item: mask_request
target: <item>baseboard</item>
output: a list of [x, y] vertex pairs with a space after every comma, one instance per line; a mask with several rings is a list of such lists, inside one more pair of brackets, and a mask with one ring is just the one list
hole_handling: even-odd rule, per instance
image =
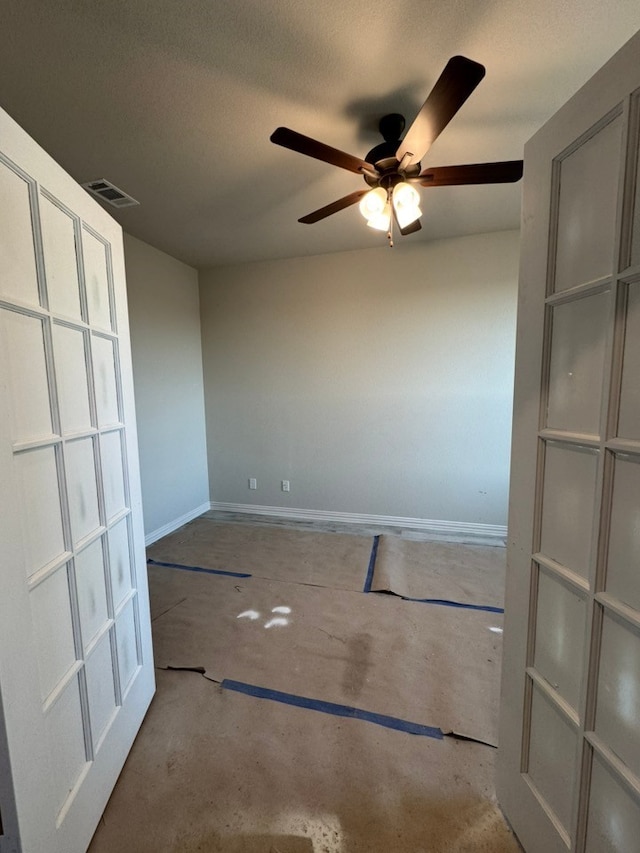
[[400, 527], [420, 531], [435, 538], [450, 541], [487, 544], [504, 546], [507, 534], [507, 526], [435, 520], [418, 518], [337, 512], [273, 506], [252, 505], [212, 501], [209, 508], [220, 512], [241, 513], [277, 517], [284, 519], [333, 522], [349, 524], [363, 524], [380, 527]]
[[210, 503], [207, 502], [183, 515], [178, 518], [174, 519], [161, 527], [153, 531], [145, 536], [145, 546], [148, 546], [204, 513], [210, 509]]

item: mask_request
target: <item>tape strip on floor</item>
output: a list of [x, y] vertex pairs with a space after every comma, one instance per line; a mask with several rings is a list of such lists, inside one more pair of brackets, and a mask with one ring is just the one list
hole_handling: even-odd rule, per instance
[[459, 602], [451, 600], [424, 598], [415, 598], [398, 595], [392, 592], [390, 594], [407, 601], [459, 608], [503, 614], [504, 608], [488, 605], [482, 605]]
[[370, 593], [373, 579], [378, 548], [380, 539], [380, 535], [373, 536], [374, 538], [369, 563], [363, 591], [365, 593]]
[[358, 719], [403, 732], [442, 740], [445, 736], [440, 728], [416, 723], [389, 716], [335, 703], [312, 699], [296, 695], [273, 690], [232, 680], [224, 679], [221, 683], [222, 688], [258, 698], [265, 699], [336, 716]]
[[167, 562], [157, 561], [151, 558], [147, 559], [147, 564], [156, 566], [188, 571], [241, 578], [249, 578], [253, 576], [248, 573], [240, 573], [231, 571], [210, 569], [196, 566], [192, 566]]

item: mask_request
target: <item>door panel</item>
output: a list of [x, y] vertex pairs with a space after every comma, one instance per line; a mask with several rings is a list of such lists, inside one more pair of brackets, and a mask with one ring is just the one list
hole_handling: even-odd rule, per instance
[[[11, 434], [14, 441], [31, 441], [52, 435], [53, 431], [49, 398], [43, 321], [38, 317], [29, 316], [14, 310], [4, 308], [0, 310], [0, 331], [4, 345], [4, 354], [10, 366], [8, 373], [12, 396], [15, 400], [12, 410], [13, 417]], [[32, 393], [26, 394], [22, 393], [24, 388], [29, 388]]]
[[567, 570], [586, 579], [589, 574], [590, 547], [593, 536], [593, 518], [598, 460], [597, 451], [575, 445], [549, 441], [545, 446], [544, 473], [541, 484], [542, 496], [540, 543], [539, 550], [541, 554], [561, 565]]
[[129, 527], [127, 519], [125, 518], [112, 525], [108, 532], [108, 545], [110, 557], [111, 575], [111, 590], [114, 609], [119, 609], [132, 587], [130, 563]]
[[80, 298], [80, 284], [78, 278], [77, 260], [75, 237], [75, 222], [72, 214], [63, 206], [61, 202], [48, 194], [41, 193], [39, 203], [46, 282], [46, 290], [48, 306], [55, 314], [72, 318], [79, 321], [83, 319]]
[[587, 606], [584, 594], [568, 584], [564, 579], [549, 573], [541, 566], [538, 575], [535, 640], [534, 667], [572, 708], [578, 707], [582, 680], [583, 648], [586, 624]]
[[546, 426], [553, 429], [578, 431], [596, 435], [599, 433], [599, 422], [601, 411], [601, 397], [606, 339], [609, 293], [600, 293], [558, 305], [552, 309], [552, 326], [548, 400]]
[[[635, 178], [635, 194], [633, 200], [633, 210], [629, 217], [630, 220], [631, 242], [628, 261], [628, 265], [632, 267], [640, 265], [640, 181], [638, 181], [638, 175], [640, 175], [640, 151], [637, 151], [635, 161], [631, 160], [628, 167], [630, 175], [628, 176]], [[635, 126], [632, 127], [632, 132], [637, 133], [640, 122], [640, 110], [638, 102], [638, 97], [633, 98], [631, 119]]]
[[574, 727], [556, 704], [549, 699], [549, 695], [533, 684], [531, 692], [531, 713], [527, 754], [523, 769], [535, 794], [548, 804], [550, 814], [561, 827], [561, 832], [568, 835], [570, 825], [574, 782], [575, 778], [576, 736]]
[[87, 754], [83, 728], [83, 717], [80, 681], [78, 674], [74, 674], [51, 703], [46, 718], [50, 747], [52, 751], [53, 777], [53, 796], [57, 820], [64, 820], [65, 814], [71, 806], [74, 790], [81, 781], [83, 775], [88, 768]]
[[21, 175], [0, 162], [0, 199], [11, 199], [11, 205], [2, 205], [0, 212], [0, 231], [5, 237], [2, 244], [10, 248], [0, 254], [0, 295], [20, 303], [35, 306], [39, 305], [40, 300], [32, 229], [29, 184]]
[[640, 612], [640, 573], [637, 569], [640, 565], [640, 520], [637, 509], [640, 505], [640, 461], [637, 457], [615, 454], [612, 494], [611, 517], [609, 534], [605, 590], [619, 600]]
[[97, 532], [101, 526], [98, 501], [98, 487], [96, 477], [95, 443], [92, 436], [67, 442], [64, 448], [65, 466], [68, 494], [68, 506], [72, 543], [76, 547], [88, 536]]
[[86, 365], [86, 352], [87, 344], [85, 331], [54, 322], [52, 326], [53, 342], [53, 355], [56, 368], [56, 376], [62, 435], [67, 435], [90, 430], [92, 425], [90, 408], [89, 387]]
[[73, 669], [76, 661], [76, 652], [74, 640], [73, 619], [69, 594], [68, 564], [64, 564], [31, 589], [30, 597], [32, 614], [35, 631], [41, 698], [44, 703], [67, 673]]
[[628, 287], [626, 314], [626, 332], [625, 336], [620, 407], [617, 435], [623, 438], [640, 440], [640, 383], [638, 379], [640, 372], [640, 283], [635, 283]]
[[89, 321], [93, 327], [99, 328], [109, 331], [116, 331], [112, 317], [112, 309], [110, 296], [108, 258], [107, 248], [97, 234], [91, 232], [85, 225], [82, 231], [83, 254], [87, 301]]
[[526, 147], [511, 484], [505, 638], [497, 789], [503, 808], [528, 853], [564, 851], [627, 851], [636, 848], [640, 819], [640, 591], [638, 577], [640, 530], [640, 277], [636, 181], [640, 131], [640, 33], [537, 134]]
[[0, 312], [0, 562], [3, 567], [0, 596], [0, 746], [6, 735], [12, 787], [0, 783], [5, 833], [22, 853], [79, 853], [87, 847], [149, 703], [154, 687], [127, 315], [121, 230], [114, 221], [4, 114], [0, 112], [0, 188], [3, 192]]
[[92, 743], [94, 754], [97, 754], [103, 739], [114, 716], [117, 711], [116, 696], [116, 689], [113, 674], [112, 647], [109, 632], [104, 632], [86, 656], [86, 675], [90, 717], [92, 724]]
[[595, 734], [640, 778], [640, 634], [626, 621], [618, 619], [615, 613], [605, 613], [603, 619], [599, 665], [596, 692]]
[[615, 227], [617, 203], [617, 178], [620, 167], [622, 120], [619, 114], [595, 133], [591, 133], [563, 156], [558, 168], [557, 232], [561, 237], [557, 244], [554, 284], [553, 289], [557, 292], [609, 275], [613, 264]]
[[640, 812], [633, 794], [620, 779], [613, 774], [604, 762], [596, 756], [593, 764], [586, 836], [586, 853], [616, 853], [616, 851], [632, 851], [637, 845], [637, 841], [640, 836]]
[[20, 515], [22, 525], [25, 575], [30, 578], [50, 566], [59, 566], [61, 558], [68, 554], [65, 544], [62, 515], [60, 510], [59, 455], [59, 447], [46, 446], [24, 451], [15, 455], [14, 461], [18, 484], [19, 494], [31, 497], [27, 502], [23, 497], [23, 510]]
[[121, 607], [116, 619], [117, 659], [119, 664], [120, 688], [123, 697], [127, 692], [140, 664], [137, 635], [138, 634], [135, 604], [134, 596], [130, 596]]
[[102, 433], [100, 437], [101, 456], [103, 469], [105, 504], [106, 519], [111, 520], [126, 510], [126, 503], [125, 484], [123, 466], [123, 458], [120, 431]]
[[107, 591], [105, 583], [105, 565], [103, 557], [103, 543], [101, 537], [78, 552], [75, 559], [75, 569], [78, 598], [80, 628], [84, 649], [88, 651], [98, 636], [108, 629], [108, 610]]
[[109, 338], [94, 334], [91, 339], [93, 358], [93, 368], [95, 380], [95, 387], [97, 410], [97, 421], [100, 428], [120, 423], [120, 416], [117, 386], [117, 362], [114, 342]]

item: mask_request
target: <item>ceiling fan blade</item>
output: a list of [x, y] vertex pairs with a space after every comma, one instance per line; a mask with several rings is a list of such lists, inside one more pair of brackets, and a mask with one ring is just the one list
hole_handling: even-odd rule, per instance
[[284, 127], [278, 127], [269, 138], [272, 142], [289, 149], [350, 171], [359, 174], [366, 172], [377, 175], [375, 168], [369, 163], [359, 158], [332, 147], [306, 136]]
[[413, 123], [409, 129], [396, 153], [396, 158], [399, 162], [408, 152], [411, 156], [409, 163], [418, 163], [428, 151], [432, 144], [484, 77], [485, 69], [483, 65], [461, 56], [455, 56], [450, 59]]
[[427, 168], [414, 181], [425, 187], [481, 184], [516, 182], [523, 176], [523, 161], [519, 160], [490, 163], [472, 164]]
[[364, 189], [356, 191], [321, 208], [313, 212], [298, 220], [301, 223], [308, 224], [312, 224], [358, 202], [370, 189]]

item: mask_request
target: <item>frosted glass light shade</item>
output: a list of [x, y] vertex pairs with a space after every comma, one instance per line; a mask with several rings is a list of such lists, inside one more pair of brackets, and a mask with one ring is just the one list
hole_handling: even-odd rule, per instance
[[406, 182], [400, 182], [394, 187], [393, 196], [394, 206], [418, 206], [420, 198], [418, 193], [413, 186]]
[[387, 203], [387, 191], [381, 187], [377, 187], [366, 194], [361, 200], [359, 206], [360, 211], [367, 220], [371, 220], [373, 217], [380, 216], [383, 212]]
[[405, 207], [400, 209], [396, 209], [396, 215], [398, 223], [401, 229], [406, 227], [414, 222], [422, 216], [422, 212], [419, 206], [409, 208]]
[[381, 231], [388, 231], [390, 227], [391, 215], [391, 206], [388, 202], [381, 212], [369, 218], [367, 224], [368, 226]]
[[405, 182], [400, 182], [394, 187], [393, 194], [393, 205], [400, 228], [404, 228], [418, 219], [423, 214], [419, 206], [420, 197], [417, 191], [409, 184]]

